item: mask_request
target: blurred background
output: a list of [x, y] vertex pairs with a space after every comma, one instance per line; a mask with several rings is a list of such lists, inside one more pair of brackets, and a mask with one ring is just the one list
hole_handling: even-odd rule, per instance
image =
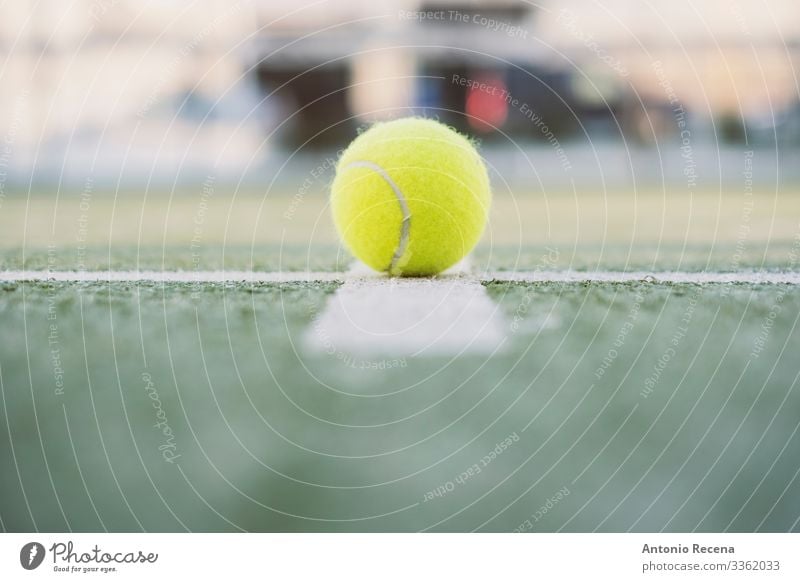
[[[798, 272], [800, 262], [800, 2], [796, 0], [366, 1], [332, 0], [14, 0], [0, 8], [0, 276], [0, 452], [0, 530], [389, 530], [511, 531], [567, 487], [571, 492], [536, 530], [796, 531], [800, 504], [797, 349], [800, 344], [800, 286], [657, 283], [665, 272]], [[357, 370], [346, 348], [326, 355], [302, 348], [337, 288], [286, 271], [349, 271], [353, 262], [332, 228], [327, 196], [339, 153], [370, 122], [411, 115], [436, 117], [478, 140], [494, 193], [487, 230], [471, 257], [471, 268], [511, 326], [507, 351], [487, 356], [408, 357], [407, 367]], [[510, 271], [636, 271], [632, 283], [502, 283]], [[512, 434], [521, 440], [487, 471], [438, 503], [425, 503], [424, 496], [462, 473]], [[27, 282], [16, 270], [97, 272], [98, 283]], [[105, 282], [106, 271], [166, 271], [191, 283]], [[239, 270], [302, 282], [237, 284]], [[206, 272], [223, 269], [232, 282], [212, 283]], [[161, 453], [177, 443], [182, 458], [174, 464]], [[175, 442], [163, 444], [165, 414]]]
[[[436, 117], [482, 140], [487, 160], [509, 186], [531, 185], [533, 169], [542, 188], [562, 186], [568, 179], [580, 184], [630, 185], [678, 181], [695, 172], [698, 185], [741, 180], [742, 147], [758, 149], [766, 169], [756, 177], [768, 187], [798, 180], [797, 152], [800, 145], [800, 109], [797, 68], [800, 58], [800, 5], [794, 0], [715, 0], [651, 3], [632, 0], [526, 2], [518, 0], [357, 1], [255, 0], [194, 2], [166, 0], [144, 4], [133, 0], [22, 0], [4, 5], [0, 24], [0, 130], [4, 192], [33, 185], [84, 186], [88, 177], [97, 185], [196, 184], [211, 174], [234, 184], [277, 184], [296, 189], [315, 162], [336, 154], [368, 121], [414, 114]], [[311, 189], [324, 190], [324, 181]]]

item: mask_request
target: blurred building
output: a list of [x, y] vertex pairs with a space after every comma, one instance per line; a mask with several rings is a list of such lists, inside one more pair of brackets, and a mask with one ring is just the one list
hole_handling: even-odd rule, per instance
[[5, 7], [0, 23], [1, 76], [4, 89], [0, 94], [0, 109], [9, 114], [0, 116], [0, 135], [12, 136], [14, 164], [35, 166], [38, 177], [50, 181], [96, 175], [124, 180], [133, 173], [140, 181], [152, 172], [157, 179], [185, 172], [208, 172], [210, 167], [235, 172], [258, 152], [264, 136], [260, 93], [254, 79], [243, 70], [240, 44], [255, 28], [251, 2], [232, 3], [215, 0], [199, 2], [154, 2], [145, 6], [133, 0], [20, 0]]
[[[627, 91], [634, 103], [629, 109], [637, 118], [633, 129], [643, 137], [658, 135], [658, 127], [649, 128], [650, 121], [668, 129], [676, 124], [662, 120], [664, 111], [672, 118], [673, 100], [701, 121], [716, 121], [719, 138], [736, 137], [735, 131], [726, 136], [732, 125], [747, 125], [757, 142], [759, 132], [769, 128], [786, 133], [785, 138], [799, 139], [791, 118], [797, 115], [797, 105], [800, 94], [797, 72], [800, 61], [800, 4], [787, 0], [759, 3], [740, 0], [705, 0], [701, 2], [684, 1], [654, 4], [627, 0], [607, 0], [602, 3], [563, 0], [552, 4], [553, 9], [542, 13], [538, 28], [541, 40], [575, 64], [576, 82], [587, 83], [591, 81], [613, 79], [619, 91]], [[617, 63], [624, 69], [625, 75], [618, 75]]]
[[741, 0], [680, 1], [654, 4], [631, 0], [542, 0], [536, 3], [519, 0], [314, 0], [166, 1], [144, 4], [131, 0], [20, 0], [5, 6], [0, 25], [0, 112], [0, 132], [7, 144], [4, 164], [55, 179], [103, 172], [119, 181], [150, 176], [171, 180], [185, 173], [238, 176], [272, 155], [315, 147], [337, 148], [348, 141], [365, 121], [409, 114], [432, 115], [490, 141], [545, 142], [623, 137], [644, 143], [677, 135], [676, 115], [692, 124], [694, 140], [800, 143], [799, 69], [800, 61], [800, 4], [795, 0], [748, 3]]
[[[415, 113], [433, 115], [456, 126], [469, 126], [469, 112], [465, 118], [471, 83], [498, 83], [498, 92], [513, 87], [523, 98], [533, 85], [559, 84], [561, 73], [545, 74], [546, 79], [535, 79], [548, 57], [546, 49], [530, 42], [537, 11], [533, 4], [510, 0], [471, 2], [444, 0], [424, 2], [412, 1], [393, 2], [338, 2], [325, 7], [324, 19], [306, 18], [305, 11], [280, 19], [282, 2], [262, 6], [263, 33], [259, 35], [252, 58], [256, 63], [262, 85], [289, 113], [284, 134], [298, 146], [310, 142], [339, 143], [365, 121]], [[495, 109], [494, 121], [508, 121], [502, 97], [488, 95], [484, 109]], [[484, 130], [486, 123], [475, 123]]]
[[260, 5], [262, 28], [251, 59], [256, 62], [262, 86], [291, 113], [285, 123], [287, 137], [297, 146], [313, 142], [340, 142], [356, 122], [414, 112], [436, 115], [454, 125], [491, 136], [498, 130], [516, 137], [541, 138], [529, 108], [561, 137], [582, 133], [619, 133], [648, 142], [674, 131], [674, 108], [680, 106], [699, 128], [723, 139], [739, 139], [747, 125], [753, 138], [770, 129], [796, 140], [798, 88], [796, 73], [800, 58], [800, 4], [791, 0], [779, 0], [765, 5], [727, 0], [685, 1], [651, 5], [634, 0], [610, 0], [601, 4], [577, 0], [530, 2], [510, 0], [414, 0], [397, 2], [338, 2], [322, 11], [299, 9], [287, 17], [289, 1]]

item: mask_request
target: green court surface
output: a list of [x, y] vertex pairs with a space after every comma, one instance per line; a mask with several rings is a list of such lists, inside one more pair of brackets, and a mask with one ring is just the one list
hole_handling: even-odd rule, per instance
[[[0, 207], [0, 269], [146, 269], [294, 271], [347, 270], [351, 260], [339, 246], [324, 194], [298, 196], [288, 192], [207, 192], [198, 186], [195, 193], [94, 191], [90, 194], [68, 191], [54, 195], [7, 195]], [[637, 192], [527, 192], [495, 195], [486, 232], [474, 255], [475, 267], [497, 270], [528, 270], [536, 267], [543, 253], [549, 255], [552, 267], [560, 269], [724, 271], [789, 268], [791, 248], [800, 235], [800, 197], [797, 188], [740, 193], [641, 190]]]
[[309, 351], [302, 338], [338, 286], [331, 283], [181, 285], [133, 283], [107, 284], [6, 282], [0, 295], [0, 515], [5, 531], [103, 531], [277, 531], [513, 531], [797, 531], [800, 512], [800, 458], [798, 365], [800, 291], [796, 285], [618, 283], [487, 283], [486, 290], [510, 324], [505, 349], [491, 357], [484, 355], [371, 360]]
[[[798, 384], [800, 285], [783, 283], [686, 283], [668, 273], [798, 273], [800, 199], [795, 192], [740, 194], [644, 192], [638, 195], [574, 193], [496, 197], [489, 229], [471, 261], [502, 324], [503, 347], [495, 353], [389, 354], [382, 357], [312, 347], [315, 322], [342, 289], [340, 281], [203, 283], [192, 278], [193, 271], [340, 272], [346, 281], [352, 260], [336, 242], [324, 196], [183, 193], [179, 195], [99, 192], [5, 198], [0, 215], [0, 270], [67, 271], [188, 271], [188, 282], [59, 282], [7, 276], [0, 282], [0, 527], [7, 531], [474, 531], [797, 531], [800, 527], [800, 388]], [[656, 277], [626, 282], [511, 282], [503, 272], [641, 271]]]

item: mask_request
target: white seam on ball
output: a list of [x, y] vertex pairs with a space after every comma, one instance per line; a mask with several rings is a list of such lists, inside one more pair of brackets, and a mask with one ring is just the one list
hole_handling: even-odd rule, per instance
[[406, 250], [409, 241], [411, 213], [406, 200], [398, 185], [397, 185], [383, 168], [373, 162], [367, 161], [355, 161], [346, 165], [344, 169], [355, 167], [361, 167], [370, 169], [379, 174], [392, 189], [399, 203], [403, 217], [401, 224], [400, 240], [391, 260], [388, 270], [390, 274], [392, 274]]

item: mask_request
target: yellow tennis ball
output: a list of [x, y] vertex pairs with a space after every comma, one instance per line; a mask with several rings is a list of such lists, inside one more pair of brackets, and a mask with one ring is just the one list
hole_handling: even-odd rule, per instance
[[332, 188], [331, 204], [335, 226], [346, 246], [353, 255], [374, 269], [395, 275], [424, 276], [436, 274], [455, 264], [474, 248], [485, 227], [491, 200], [487, 170], [472, 142], [452, 129], [434, 120], [418, 118], [405, 118], [374, 125], [355, 139], [341, 156]]

